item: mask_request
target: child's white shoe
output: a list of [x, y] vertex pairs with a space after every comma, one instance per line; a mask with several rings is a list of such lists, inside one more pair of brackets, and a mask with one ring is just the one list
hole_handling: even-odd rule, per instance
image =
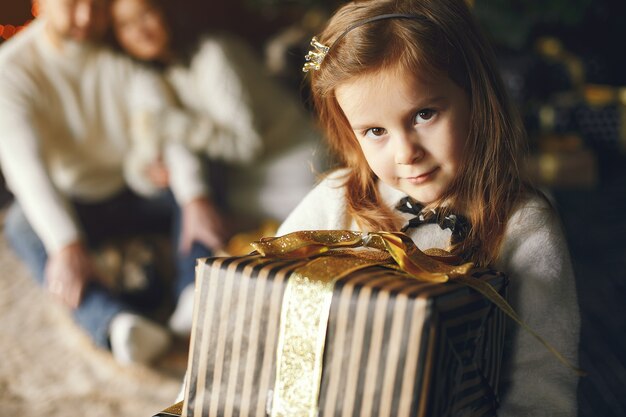
[[184, 288], [179, 297], [175, 310], [169, 320], [169, 328], [177, 335], [185, 337], [190, 335], [192, 327], [193, 317], [193, 309], [195, 294], [194, 285], [191, 284]]
[[171, 342], [171, 336], [165, 328], [145, 318], [135, 314], [127, 313], [119, 313], [111, 320], [109, 336], [112, 354], [119, 363], [126, 364], [149, 364], [167, 351]]

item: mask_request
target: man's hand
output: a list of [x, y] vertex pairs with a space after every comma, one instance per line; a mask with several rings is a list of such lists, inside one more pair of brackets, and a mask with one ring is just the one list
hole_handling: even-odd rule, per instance
[[184, 205], [182, 209], [182, 228], [179, 248], [183, 254], [187, 254], [190, 252], [193, 242], [198, 242], [215, 251], [221, 249], [224, 245], [227, 233], [224, 220], [211, 201], [205, 197], [199, 197]]
[[49, 257], [44, 271], [46, 284], [49, 291], [62, 302], [72, 308], [78, 308], [85, 288], [88, 281], [94, 278], [95, 271], [92, 260], [89, 255], [87, 250], [82, 242], [76, 241], [64, 247]]

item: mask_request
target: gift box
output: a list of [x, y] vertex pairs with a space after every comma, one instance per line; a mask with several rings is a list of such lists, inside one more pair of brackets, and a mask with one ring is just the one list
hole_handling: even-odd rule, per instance
[[[417, 270], [415, 265], [394, 267], [364, 251], [329, 251], [318, 257], [301, 251], [296, 258], [253, 255], [200, 260], [197, 269], [194, 321], [182, 412], [183, 416], [453, 416], [494, 416], [498, 400], [498, 383], [504, 333], [503, 312], [483, 295], [472, 288], [478, 282], [504, 295], [506, 280], [504, 275], [488, 269], [452, 268], [441, 274]], [[450, 277], [456, 274], [459, 279], [442, 283], [438, 276]], [[425, 262], [438, 262], [436, 257]]]

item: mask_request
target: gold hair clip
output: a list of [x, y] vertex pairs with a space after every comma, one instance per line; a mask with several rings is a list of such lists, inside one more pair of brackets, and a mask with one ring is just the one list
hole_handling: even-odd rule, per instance
[[310, 45], [314, 47], [314, 50], [310, 50], [305, 57], [306, 62], [303, 67], [302, 72], [308, 72], [311, 70], [319, 70], [324, 59], [330, 49], [352, 30], [358, 27], [369, 23], [387, 19], [427, 19], [421, 15], [393, 13], [391, 14], [384, 14], [361, 20], [347, 27], [333, 42], [330, 46], [323, 45], [318, 40], [316, 36], [312, 38]]
[[309, 51], [305, 57], [306, 61], [302, 69], [303, 72], [308, 72], [311, 70], [319, 70], [322, 62], [324, 59], [330, 48], [320, 43], [316, 37], [313, 37], [310, 44], [315, 49]]

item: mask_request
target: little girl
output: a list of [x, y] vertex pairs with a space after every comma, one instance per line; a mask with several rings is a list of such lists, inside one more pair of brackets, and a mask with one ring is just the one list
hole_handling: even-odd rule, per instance
[[[576, 363], [579, 321], [574, 278], [565, 239], [557, 215], [546, 199], [521, 178], [525, 137], [521, 123], [509, 104], [490, 49], [463, 0], [373, 1], [350, 2], [338, 10], [318, 39], [314, 38], [304, 71], [309, 72], [314, 103], [332, 150], [336, 153], [343, 167], [327, 175], [287, 218], [278, 231], [279, 236], [293, 231], [317, 229], [404, 230], [421, 249], [442, 248], [480, 265], [493, 265], [510, 277], [509, 300], [522, 319], [571, 360]], [[499, 416], [576, 416], [577, 375], [554, 358], [531, 335], [512, 323], [508, 328], [499, 395]]]

